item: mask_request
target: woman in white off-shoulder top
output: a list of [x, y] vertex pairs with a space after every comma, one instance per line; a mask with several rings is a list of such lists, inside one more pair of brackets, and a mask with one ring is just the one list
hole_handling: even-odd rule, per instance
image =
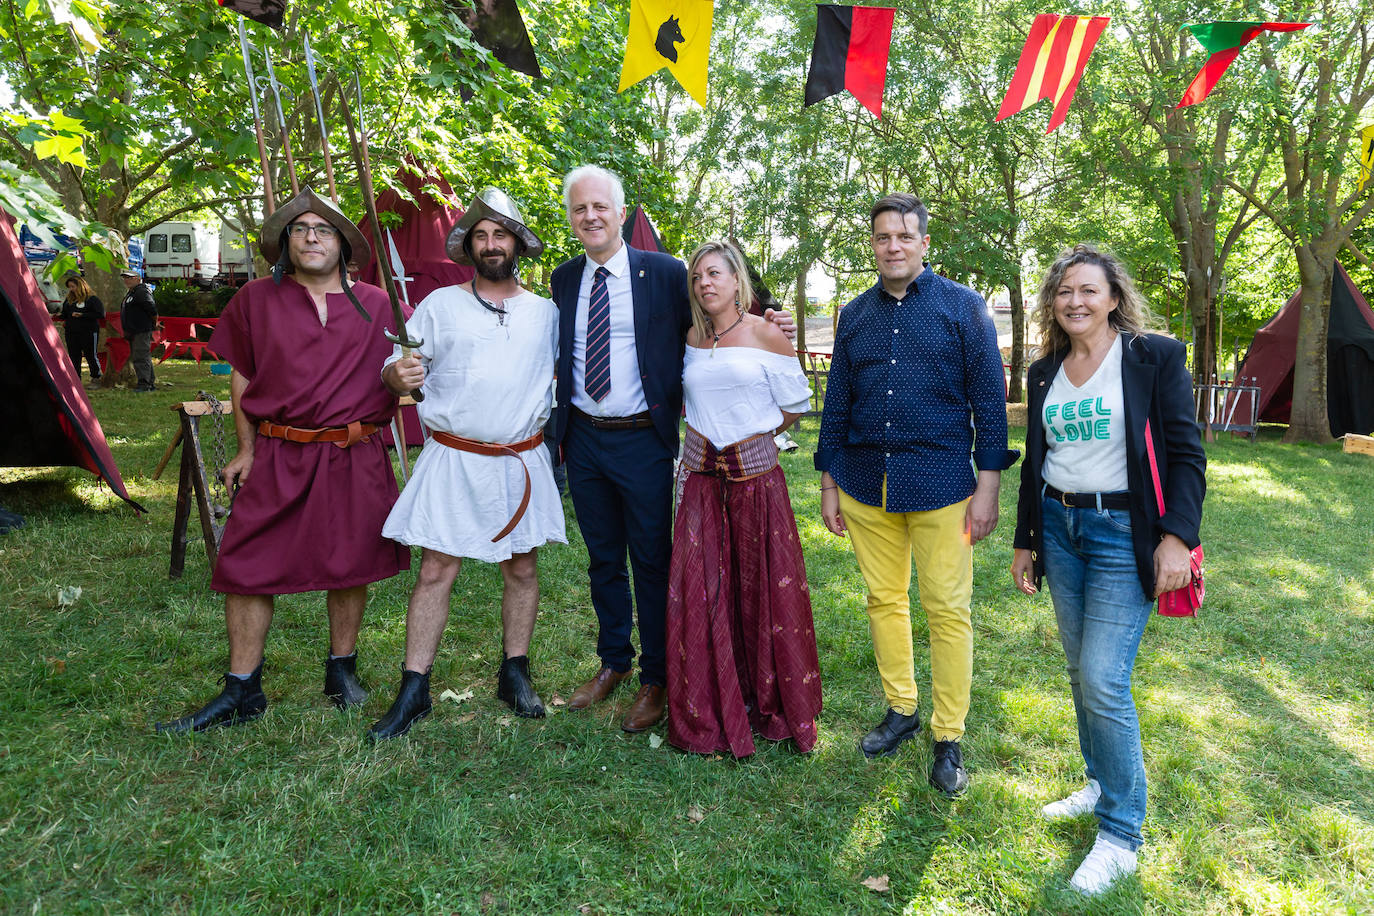
[[814, 747], [821, 696], [819, 668], [806, 573], [789, 496], [773, 438], [806, 411], [811, 391], [790, 341], [774, 324], [746, 313], [753, 294], [742, 254], [727, 241], [700, 245], [688, 264], [694, 327], [689, 332], [683, 374], [687, 426], [681, 465], [685, 480], [675, 522], [667, 608], [669, 739], [676, 747], [699, 753], [729, 752], [738, 757], [754, 753], [753, 732], [775, 741], [791, 738], [802, 752]]

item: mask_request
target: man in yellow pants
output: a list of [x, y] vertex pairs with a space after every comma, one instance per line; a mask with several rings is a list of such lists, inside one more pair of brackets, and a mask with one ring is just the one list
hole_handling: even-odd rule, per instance
[[872, 244], [880, 280], [841, 311], [828, 382], [815, 467], [822, 472], [822, 512], [825, 525], [836, 535], [848, 534], [868, 590], [867, 607], [878, 670], [889, 708], [886, 718], [859, 742], [867, 758], [890, 755], [920, 730], [908, 593], [914, 556], [920, 597], [930, 631], [933, 708], [931, 722], [934, 744], [930, 783], [950, 796], [963, 792], [968, 782], [960, 749], [969, 703], [972, 668], [972, 545], [996, 528], [1001, 471], [1013, 465], [1019, 453], [1007, 449], [1004, 378], [995, 329], [982, 296], [935, 273], [923, 263], [930, 243], [927, 209], [915, 195], [898, 193], [881, 198], [871, 210]]

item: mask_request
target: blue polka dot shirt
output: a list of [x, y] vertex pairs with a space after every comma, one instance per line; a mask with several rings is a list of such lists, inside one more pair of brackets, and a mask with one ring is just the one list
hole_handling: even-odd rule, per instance
[[882, 483], [886, 475], [888, 512], [927, 511], [957, 503], [973, 494], [977, 470], [1004, 470], [1016, 462], [1020, 452], [1008, 449], [1003, 368], [993, 321], [981, 296], [971, 289], [940, 276], [927, 266], [912, 282], [900, 301], [887, 292], [879, 281], [841, 311], [825, 395], [815, 468], [827, 472], [848, 495], [865, 504], [882, 506]]

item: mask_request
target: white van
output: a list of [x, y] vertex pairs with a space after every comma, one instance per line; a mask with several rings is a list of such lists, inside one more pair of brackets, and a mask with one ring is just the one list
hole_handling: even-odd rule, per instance
[[249, 240], [245, 232], [235, 222], [227, 221], [221, 226], [219, 246], [219, 273], [216, 279], [218, 283], [235, 286], [239, 286], [253, 277], [253, 268]]
[[209, 288], [219, 273], [219, 257], [220, 235], [218, 229], [206, 223], [170, 221], [156, 225], [144, 235], [144, 273], [146, 278], [152, 281], [167, 279], [183, 279]]

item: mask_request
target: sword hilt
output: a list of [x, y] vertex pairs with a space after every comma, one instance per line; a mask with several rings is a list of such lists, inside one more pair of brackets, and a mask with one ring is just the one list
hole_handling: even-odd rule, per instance
[[[410, 351], [417, 348], [423, 344], [423, 339], [410, 339], [406, 333], [402, 324], [402, 332], [400, 336], [384, 330], [384, 337], [389, 341], [401, 346], [403, 358], [410, 356]], [[417, 387], [410, 392], [411, 397], [417, 402], [424, 401], [424, 391]]]

